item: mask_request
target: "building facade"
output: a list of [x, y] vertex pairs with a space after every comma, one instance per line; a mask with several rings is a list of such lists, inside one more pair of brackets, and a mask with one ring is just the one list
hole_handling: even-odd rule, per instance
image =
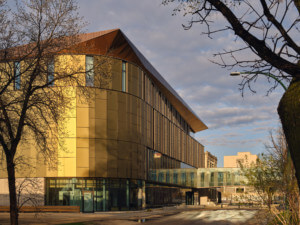
[[[204, 146], [195, 140], [190, 134], [206, 129], [207, 127], [120, 30], [111, 30], [81, 35], [75, 48], [56, 55], [51, 70], [59, 70], [64, 63], [77, 67], [85, 68], [85, 73], [81, 74], [84, 85], [89, 91], [89, 98], [82, 96], [80, 86], [66, 86], [66, 93], [72, 97], [72, 106], [64, 116], [63, 128], [65, 132], [58, 134], [58, 142], [64, 145], [57, 145], [57, 150], [51, 166], [41, 159], [33, 144], [25, 145], [28, 150], [24, 153], [30, 160], [31, 168], [16, 172], [17, 178], [22, 181], [36, 179], [41, 184], [38, 192], [41, 198], [38, 204], [53, 205], [79, 205], [84, 212], [137, 209], [152, 206], [182, 203], [183, 189], [192, 192], [192, 186], [171, 184], [167, 182], [161, 182], [151, 179], [154, 171], [161, 169], [200, 168], [205, 167]], [[0, 195], [0, 204], [4, 205], [8, 203], [8, 190], [2, 188]], [[0, 186], [6, 187], [5, 161], [0, 172]], [[173, 176], [165, 179], [176, 179], [176, 173]]]
[[239, 168], [241, 164], [245, 167], [249, 167], [251, 164], [255, 164], [257, 159], [257, 155], [253, 155], [249, 152], [238, 152], [236, 156], [224, 156], [224, 168]]
[[211, 154], [210, 152], [206, 151], [205, 152], [205, 166], [203, 167], [208, 168], [216, 168], [217, 166], [217, 157]]

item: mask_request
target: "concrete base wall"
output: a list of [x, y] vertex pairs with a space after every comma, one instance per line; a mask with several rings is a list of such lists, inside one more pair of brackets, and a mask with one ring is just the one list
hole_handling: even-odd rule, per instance
[[[44, 188], [45, 184], [44, 178], [17, 178], [16, 181], [16, 189], [17, 193], [18, 205], [35, 206], [37, 206], [44, 205], [45, 187]], [[0, 179], [0, 206], [8, 206], [10, 205], [9, 200], [9, 195], [8, 180], [6, 179]]]

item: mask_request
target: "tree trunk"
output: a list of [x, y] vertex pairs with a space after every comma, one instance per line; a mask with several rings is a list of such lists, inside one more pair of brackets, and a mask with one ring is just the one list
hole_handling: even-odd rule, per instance
[[288, 144], [288, 149], [289, 149], [294, 166], [298, 185], [300, 188], [300, 79], [294, 78], [291, 83], [287, 90], [281, 99], [277, 110], [280, 117], [283, 128], [284, 133]]
[[10, 205], [10, 220], [12, 225], [17, 225], [18, 223], [18, 209], [16, 193], [15, 173], [15, 166], [12, 158], [7, 156], [7, 165], [8, 179], [9, 187]]

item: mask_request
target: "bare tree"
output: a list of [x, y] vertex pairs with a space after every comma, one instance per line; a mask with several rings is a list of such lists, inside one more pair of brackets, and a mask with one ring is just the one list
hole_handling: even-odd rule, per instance
[[59, 132], [63, 132], [63, 116], [65, 111], [72, 106], [73, 99], [65, 86], [80, 85], [82, 81], [76, 76], [85, 69], [78, 66], [69, 66], [64, 61], [69, 60], [76, 63], [76, 56], [57, 57], [57, 53], [62, 52], [77, 42], [78, 36], [84, 24], [77, 12], [77, 3], [73, 0], [22, 0], [16, 2], [16, 6], [10, 10], [6, 10], [5, 2], [0, 1], [0, 6], [5, 14], [0, 14], [1, 25], [0, 42], [0, 130], [0, 143], [1, 149], [5, 154], [7, 172], [8, 176], [10, 204], [10, 214], [11, 224], [18, 224], [18, 211], [15, 172], [21, 160], [21, 165], [27, 162], [19, 151], [20, 143], [34, 143], [46, 159], [51, 156], [58, 144], [56, 136]]
[[[241, 167], [244, 175], [248, 181], [248, 185], [253, 186], [255, 190], [262, 200], [264, 204], [268, 205], [269, 211], [271, 214], [273, 221], [274, 219], [281, 224], [299, 224], [299, 191], [293, 165], [288, 150], [285, 138], [282, 129], [278, 129], [276, 133], [270, 131], [270, 143], [266, 145], [267, 154], [263, 154], [257, 159], [257, 163], [249, 168]], [[281, 197], [283, 201], [281, 208], [271, 207], [272, 201], [274, 195]]]
[[274, 166], [278, 167], [281, 175], [281, 182], [276, 184], [280, 192], [284, 198], [284, 209], [280, 211], [275, 208], [272, 209], [272, 212], [276, 217], [282, 224], [299, 224], [300, 219], [299, 208], [299, 189], [297, 184], [297, 180], [295, 176], [295, 171], [289, 152], [284, 134], [282, 129], [278, 129], [274, 135], [271, 131], [270, 136], [271, 142], [266, 147], [269, 154], [273, 156], [276, 164]]
[[[262, 0], [256, 1], [238, 0], [163, 0], [162, 4], [178, 3], [174, 9], [174, 14], [181, 12], [186, 16], [191, 16], [189, 24], [184, 26], [185, 29], [190, 29], [195, 24], [202, 24], [206, 30], [202, 33], [211, 37], [215, 34], [221, 32], [231, 32], [235, 34], [237, 40], [242, 40], [243, 46], [240, 46], [236, 49], [225, 50], [214, 55], [217, 59], [213, 62], [227, 69], [239, 68], [246, 73], [241, 84], [242, 92], [246, 86], [251, 90], [254, 91], [251, 87], [252, 82], [255, 82], [260, 74], [267, 75], [270, 83], [272, 82], [270, 91], [277, 87], [280, 82], [284, 82], [289, 83], [289, 87], [282, 97], [278, 107], [278, 113], [282, 122], [283, 128], [295, 167], [298, 184], [300, 184], [300, 103], [300, 70], [299, 55], [300, 51], [299, 42], [299, 24], [300, 0]], [[218, 15], [221, 15], [225, 20], [226, 24], [215, 22]], [[246, 53], [247, 57], [242, 57], [242, 53]], [[276, 80], [270, 79], [271, 74]]]

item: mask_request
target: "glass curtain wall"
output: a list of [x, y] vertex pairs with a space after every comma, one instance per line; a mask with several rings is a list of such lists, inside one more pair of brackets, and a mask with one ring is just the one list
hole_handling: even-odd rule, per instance
[[162, 164], [155, 162], [154, 166], [150, 168], [149, 175], [149, 181], [153, 181], [161, 183], [172, 184], [183, 186], [190, 188], [205, 188], [214, 187], [231, 186], [235, 186], [246, 185], [247, 181], [245, 177], [241, 174], [240, 168], [202, 168], [196, 169], [174, 168], [160, 168], [155, 166]]
[[106, 211], [135, 210], [139, 209], [142, 205], [138, 198], [138, 193], [142, 191], [143, 186], [140, 180], [119, 179], [89, 178], [46, 178], [46, 194], [45, 205], [56, 205], [79, 206], [82, 212]]

